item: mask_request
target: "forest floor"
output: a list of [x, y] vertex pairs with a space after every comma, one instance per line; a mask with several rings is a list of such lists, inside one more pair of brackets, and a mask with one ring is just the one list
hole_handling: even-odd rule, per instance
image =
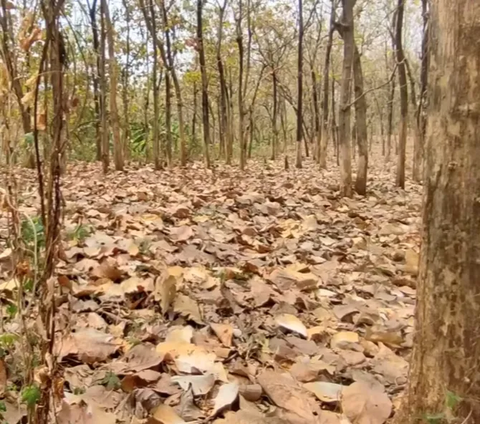
[[[385, 423], [398, 404], [406, 383], [409, 353], [412, 345], [415, 284], [418, 264], [421, 188], [409, 181], [405, 192], [394, 188], [393, 166], [372, 164], [368, 197], [338, 198], [338, 170], [321, 171], [310, 161], [302, 169], [284, 170], [280, 163], [251, 162], [244, 174], [238, 168], [221, 165], [209, 172], [199, 164], [157, 172], [148, 167], [130, 168], [124, 173], [112, 172], [105, 177], [96, 163], [71, 165], [63, 183], [65, 215], [62, 247], [56, 281], [62, 294], [58, 296], [56, 351], [65, 380], [61, 402], [57, 399], [57, 423], [112, 424], [116, 422], [179, 424], [192, 421], [228, 424]], [[6, 214], [0, 214], [0, 291], [3, 301], [3, 332], [22, 336], [19, 315], [7, 319], [5, 309], [17, 286], [8, 277], [9, 252], [6, 248]], [[0, 381], [7, 410], [4, 417], [9, 424], [16, 424], [25, 412], [13, 388], [19, 368], [18, 355], [8, 354], [0, 361]], [[22, 215], [38, 216], [35, 173], [22, 172], [19, 183]]]

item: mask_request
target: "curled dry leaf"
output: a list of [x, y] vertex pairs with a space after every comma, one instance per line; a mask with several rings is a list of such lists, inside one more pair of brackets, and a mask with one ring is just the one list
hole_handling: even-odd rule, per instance
[[330, 345], [332, 349], [339, 348], [347, 348], [350, 344], [359, 342], [359, 336], [357, 333], [353, 332], [346, 331], [342, 331], [337, 333], [331, 338]]
[[342, 408], [344, 413], [350, 420], [352, 424], [384, 424], [390, 415], [392, 410], [392, 404], [386, 393], [378, 390], [378, 386], [371, 386], [362, 382], [357, 382], [345, 388], [342, 393]]
[[306, 338], [308, 337], [308, 333], [307, 329], [303, 323], [299, 319], [293, 315], [289, 314], [284, 314], [276, 317], [275, 321], [280, 327], [291, 331], [299, 334]]
[[212, 414], [214, 416], [218, 415], [219, 413], [224, 411], [228, 408], [235, 402], [238, 397], [239, 391], [239, 387], [237, 383], [228, 383], [230, 384], [225, 384], [221, 386], [217, 396], [216, 395], [214, 407]]
[[156, 279], [155, 284], [154, 297], [156, 301], [160, 301], [160, 306], [162, 314], [166, 314], [168, 311], [175, 298], [176, 292], [176, 278], [171, 275], [165, 278], [161, 276]]
[[214, 353], [208, 353], [201, 351], [197, 349], [197, 350], [188, 354], [179, 355], [175, 360], [175, 364], [179, 372], [187, 374], [210, 373], [214, 375], [217, 380], [228, 381], [225, 369], [221, 363], [215, 361], [216, 357]]

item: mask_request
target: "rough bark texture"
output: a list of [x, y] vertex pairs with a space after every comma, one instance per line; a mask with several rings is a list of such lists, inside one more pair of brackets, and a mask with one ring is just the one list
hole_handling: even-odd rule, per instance
[[302, 129], [303, 121], [303, 42], [304, 36], [303, 13], [303, 0], [298, 0], [299, 16], [298, 50], [297, 67], [298, 72], [297, 81], [298, 86], [297, 91], [298, 98], [297, 103], [297, 119], [296, 142], [296, 168], [302, 168], [302, 150], [303, 128]]
[[354, 33], [353, 8], [356, 0], [342, 0], [343, 5], [342, 20], [340, 23], [342, 29], [344, 44], [344, 50], [341, 91], [340, 96], [339, 129], [339, 137], [340, 169], [341, 178], [340, 185], [340, 193], [342, 196], [351, 197], [352, 193], [351, 158], [351, 132], [350, 128], [351, 110], [350, 101], [351, 103], [351, 89], [354, 49]]
[[228, 0], [224, 0], [223, 5], [219, 6], [219, 21], [217, 33], [217, 40], [216, 56], [219, 79], [220, 102], [219, 107], [219, 126], [220, 148], [220, 157], [224, 156], [227, 164], [231, 164], [232, 148], [229, 128], [227, 106], [227, 86], [222, 55], [223, 27], [226, 8], [228, 4]]
[[364, 81], [361, 60], [361, 56], [356, 45], [354, 47], [354, 64], [353, 68], [354, 72], [354, 89], [355, 99], [356, 135], [356, 139], [358, 147], [358, 152], [357, 173], [355, 185], [355, 189], [358, 194], [365, 195], [367, 186], [368, 156], [367, 112], [367, 104], [366, 97], [364, 94]]
[[478, 41], [480, 37], [480, 3], [476, 0], [438, 0], [432, 3], [431, 26], [431, 82], [429, 86], [429, 120], [427, 134], [427, 145], [423, 240], [417, 296], [416, 333], [408, 395], [395, 419], [396, 424], [411, 424], [420, 422], [422, 417], [437, 414], [446, 414], [446, 393], [450, 392], [463, 399], [452, 413], [458, 423], [474, 424], [480, 422], [480, 287], [478, 278], [480, 274], [480, 200], [480, 144], [478, 140], [480, 129], [479, 109], [480, 83], [480, 62], [478, 52]]
[[395, 40], [399, 80], [400, 98], [400, 121], [398, 147], [396, 185], [401, 188], [405, 188], [405, 170], [406, 148], [407, 135], [408, 113], [408, 93], [406, 69], [405, 57], [403, 47], [403, 34], [404, 6], [405, 0], [398, 0], [396, 25]]
[[[335, 0], [332, 0], [331, 14], [330, 19], [330, 25], [325, 55], [325, 60], [323, 72], [323, 91], [322, 112], [323, 116], [320, 141], [320, 148], [318, 158], [319, 164], [322, 169], [327, 169], [327, 139], [328, 133], [329, 111], [329, 97], [330, 87], [329, 83], [330, 69], [331, 53], [333, 45], [333, 38], [335, 19]], [[331, 113], [335, 113], [334, 109]]]
[[117, 67], [115, 55], [114, 36], [114, 29], [111, 21], [107, 2], [106, 0], [102, 0], [104, 9], [108, 43], [109, 60], [110, 94], [110, 120], [113, 136], [113, 145], [115, 169], [121, 171], [124, 167], [123, 148], [121, 140], [117, 101]]
[[106, 46], [105, 12], [105, 5], [102, 0], [100, 3], [100, 19], [101, 23], [100, 40], [100, 70], [99, 74], [100, 102], [101, 134], [102, 156], [102, 166], [104, 174], [108, 172], [110, 156], [109, 147], [109, 131], [106, 106], [106, 95], [107, 91], [106, 72], [106, 58], [105, 54]]
[[207, 168], [211, 167], [209, 152], [210, 137], [209, 114], [208, 85], [208, 78], [206, 68], [206, 63], [203, 42], [203, 0], [197, 0], [197, 46], [199, 57], [199, 62], [201, 71], [202, 89], [202, 108], [203, 126], [204, 148], [204, 157]]
[[236, 31], [237, 35], [236, 39], [239, 53], [239, 67], [238, 94], [237, 92], [239, 115], [238, 132], [240, 152], [240, 169], [243, 170], [246, 163], [246, 149], [244, 137], [244, 122], [245, 110], [243, 97], [244, 61], [244, 55], [243, 38], [242, 25], [243, 1], [239, 0], [239, 9], [238, 14], [236, 17]]

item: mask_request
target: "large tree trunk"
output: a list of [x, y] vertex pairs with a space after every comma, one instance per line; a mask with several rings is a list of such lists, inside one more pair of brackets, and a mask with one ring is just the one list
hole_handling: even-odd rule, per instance
[[343, 4], [342, 19], [341, 23], [344, 43], [344, 50], [342, 80], [340, 99], [339, 126], [339, 137], [340, 169], [341, 176], [340, 187], [340, 192], [341, 196], [352, 197], [351, 153], [351, 131], [350, 127], [351, 111], [351, 86], [354, 50], [354, 33], [353, 8], [356, 0], [342, 0]]
[[208, 87], [208, 80], [203, 40], [203, 0], [197, 0], [197, 46], [199, 57], [199, 62], [201, 71], [202, 89], [202, 107], [203, 127], [204, 149], [204, 158], [207, 169], [211, 166], [209, 153], [210, 135], [209, 112]]
[[[427, 135], [427, 149], [425, 181], [424, 226], [417, 298], [415, 341], [411, 367], [408, 395], [395, 419], [398, 424], [417, 424], [422, 416], [435, 415], [445, 418], [440, 422], [480, 423], [480, 346], [479, 339], [480, 317], [480, 263], [479, 259], [480, 245], [480, 155], [478, 105], [480, 94], [480, 62], [478, 58], [480, 3], [476, 0], [437, 0], [432, 4], [431, 25], [431, 70], [432, 76], [429, 88], [430, 105]], [[452, 403], [453, 395], [458, 401]]]
[[115, 169], [121, 171], [124, 169], [123, 148], [121, 140], [119, 119], [118, 115], [117, 98], [117, 66], [115, 57], [114, 34], [114, 29], [111, 21], [107, 2], [106, 0], [102, 0], [103, 4], [108, 41], [109, 63], [110, 91], [109, 90], [110, 98], [110, 120], [113, 136], [113, 145]]
[[303, 120], [303, 43], [304, 35], [303, 12], [303, 0], [298, 0], [299, 16], [298, 46], [297, 71], [298, 69], [297, 82], [297, 93], [298, 97], [297, 104], [297, 119], [296, 142], [296, 168], [302, 168], [302, 158]]
[[356, 136], [358, 148], [357, 177], [356, 175], [355, 189], [358, 194], [365, 195], [367, 186], [368, 156], [367, 112], [367, 105], [366, 98], [364, 94], [364, 83], [362, 66], [361, 61], [361, 56], [356, 45], [354, 47], [354, 66], [353, 64], [354, 78], [355, 110], [356, 128]]
[[401, 188], [405, 188], [405, 170], [406, 148], [407, 135], [408, 113], [408, 91], [405, 58], [403, 47], [403, 39], [404, 4], [405, 0], [398, 0], [395, 38], [396, 52], [399, 79], [400, 99], [400, 122], [398, 146], [396, 185]]

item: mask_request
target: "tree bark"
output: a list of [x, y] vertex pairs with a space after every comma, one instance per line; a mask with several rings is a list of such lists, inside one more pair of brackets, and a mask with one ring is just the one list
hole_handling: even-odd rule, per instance
[[97, 0], [93, 0], [92, 6], [88, 2], [90, 22], [92, 29], [92, 38], [93, 48], [96, 58], [96, 67], [93, 67], [93, 81], [95, 117], [96, 147], [96, 157], [97, 161], [102, 161], [102, 148], [101, 125], [101, 112], [99, 87], [100, 63], [100, 47], [96, 15], [97, 7]]
[[209, 151], [210, 139], [209, 109], [208, 90], [208, 81], [204, 48], [203, 39], [203, 0], [197, 0], [197, 48], [199, 56], [199, 62], [201, 71], [202, 89], [202, 109], [203, 127], [204, 149], [204, 158], [207, 169], [211, 167]]
[[[480, 190], [480, 144], [477, 139], [480, 128], [478, 101], [480, 94], [480, 62], [478, 58], [478, 40], [480, 36], [480, 3], [476, 0], [438, 0], [432, 3], [431, 30], [431, 77], [429, 88], [429, 120], [427, 132], [427, 148], [423, 218], [424, 226], [415, 319], [416, 327], [408, 394], [395, 418], [395, 424], [417, 424], [422, 417], [439, 416], [441, 422], [480, 423], [480, 346], [479, 340], [480, 317], [480, 286], [477, 279], [480, 274], [480, 204], [478, 194]], [[449, 393], [454, 395], [458, 402], [446, 402]]]
[[297, 71], [298, 71], [297, 80], [297, 94], [298, 98], [297, 103], [297, 119], [296, 142], [296, 168], [302, 168], [302, 154], [303, 126], [303, 48], [304, 34], [303, 11], [303, 0], [298, 0], [299, 16], [298, 46]]
[[130, 64], [130, 34], [131, 12], [127, 0], [123, 0], [123, 4], [125, 11], [125, 15], [127, 27], [126, 46], [126, 62], [122, 76], [122, 90], [123, 116], [123, 123], [122, 144], [124, 155], [128, 160], [130, 156], [130, 145], [129, 147], [130, 131], [129, 106], [129, 82], [130, 74], [129, 70]]
[[361, 56], [356, 45], [354, 45], [354, 62], [353, 66], [354, 78], [355, 109], [356, 131], [356, 137], [358, 148], [357, 175], [356, 177], [355, 188], [356, 192], [361, 195], [365, 195], [367, 187], [368, 157], [368, 145], [367, 122], [367, 104], [366, 97], [364, 94], [364, 81], [361, 60]]
[[340, 190], [341, 196], [352, 197], [351, 152], [351, 131], [350, 127], [351, 111], [351, 93], [352, 73], [354, 53], [354, 33], [353, 8], [356, 0], [342, 0], [343, 5], [341, 25], [343, 29], [344, 51], [341, 90], [340, 97], [339, 130], [340, 175], [341, 173]]
[[[181, 88], [175, 67], [175, 61], [172, 52], [170, 31], [170, 27], [167, 10], [165, 4], [165, 0], [159, 0], [161, 8], [164, 27], [166, 50], [166, 57], [167, 61], [166, 65], [173, 81], [176, 99], [180, 145], [180, 161], [182, 166], [185, 166], [187, 161], [186, 149], [185, 130], [183, 107], [183, 101]], [[166, 84], [168, 85], [166, 79]], [[170, 138], [171, 140], [171, 133]]]
[[100, 19], [101, 23], [100, 34], [100, 82], [99, 86], [100, 90], [101, 137], [102, 143], [102, 167], [105, 174], [108, 172], [110, 157], [109, 134], [109, 129], [107, 116], [106, 103], [107, 84], [106, 77], [106, 39], [105, 16], [105, 2], [101, 0], [100, 5]]
[[237, 92], [238, 101], [239, 117], [238, 132], [240, 152], [240, 169], [244, 170], [246, 163], [246, 149], [244, 137], [244, 123], [245, 109], [243, 96], [244, 96], [243, 90], [244, 70], [244, 57], [243, 34], [242, 24], [243, 4], [243, 0], [239, 0], [239, 9], [238, 14], [236, 17], [236, 29], [237, 35], [236, 39], [239, 53], [239, 67], [238, 94]]
[[403, 47], [403, 39], [404, 4], [405, 0], [398, 0], [396, 26], [395, 36], [396, 52], [399, 79], [400, 99], [400, 121], [398, 147], [396, 185], [401, 188], [405, 188], [405, 170], [406, 148], [407, 135], [408, 113], [408, 92], [406, 70], [405, 57]]
[[107, 1], [105, 0], [101, 0], [103, 3], [103, 7], [108, 41], [109, 63], [110, 91], [110, 120], [113, 136], [113, 145], [115, 169], [119, 171], [122, 171], [124, 167], [123, 148], [121, 140], [117, 101], [117, 65], [115, 56], [114, 33], [114, 29], [110, 17]]

